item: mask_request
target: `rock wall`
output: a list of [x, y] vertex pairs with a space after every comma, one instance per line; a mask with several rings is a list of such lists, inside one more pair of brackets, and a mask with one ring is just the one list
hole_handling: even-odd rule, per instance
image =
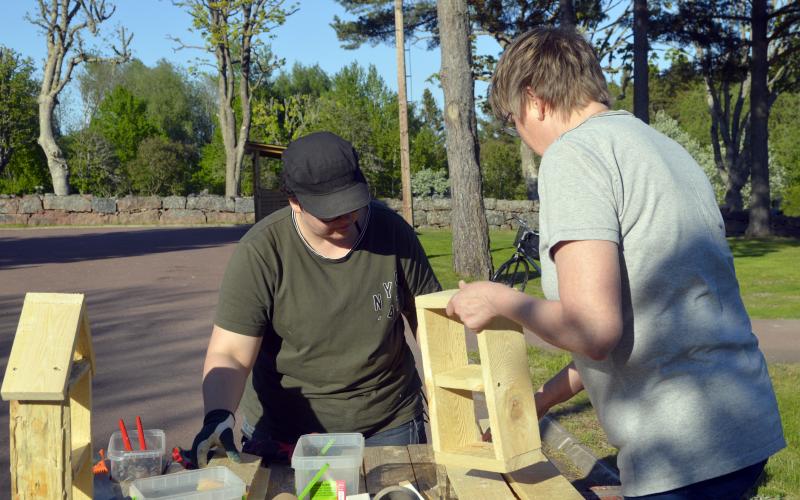
[[107, 198], [82, 195], [56, 196], [51, 194], [39, 195], [27, 195], [20, 197], [0, 195], [0, 225], [56, 226], [71, 225], [160, 225], [235, 224], [249, 224], [255, 221], [253, 199], [247, 197], [228, 199], [221, 196], [171, 196], [167, 197], [149, 196], [130, 196], [119, 198]]
[[[215, 224], [251, 224], [255, 222], [254, 204], [252, 197], [229, 198], [213, 195], [160, 197], [156, 196], [130, 196], [118, 198], [95, 197], [88, 195], [55, 196], [51, 194], [18, 196], [0, 195], [0, 225], [55, 226], [78, 225], [188, 225]], [[534, 226], [538, 227], [538, 202], [532, 201], [484, 199], [484, 203], [489, 228], [512, 228], [513, 216], [521, 217]], [[414, 199], [414, 226], [419, 227], [450, 228], [451, 199]], [[402, 209], [402, 200], [382, 199], [383, 203], [399, 213]]]

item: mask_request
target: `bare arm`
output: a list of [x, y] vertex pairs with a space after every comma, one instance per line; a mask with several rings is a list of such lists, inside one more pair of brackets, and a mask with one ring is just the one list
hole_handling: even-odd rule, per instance
[[539, 388], [534, 395], [536, 404], [537, 414], [540, 419], [554, 406], [570, 399], [578, 393], [583, 390], [583, 385], [580, 375], [573, 362], [568, 365]]
[[203, 393], [205, 412], [217, 409], [225, 409], [233, 413], [237, 408], [242, 395], [247, 377], [254, 364], [261, 342], [261, 338], [248, 336], [233, 332], [214, 325], [206, 355], [203, 374]]
[[468, 284], [460, 283], [461, 291], [452, 298], [447, 308], [447, 314], [457, 316], [468, 328], [481, 331], [494, 317], [504, 316], [525, 326], [550, 344], [597, 360], [604, 359], [614, 349], [622, 334], [621, 285], [618, 248], [614, 242], [596, 240], [564, 242], [556, 247], [554, 256], [557, 269], [560, 300], [549, 301], [531, 297], [498, 283], [482, 282]]

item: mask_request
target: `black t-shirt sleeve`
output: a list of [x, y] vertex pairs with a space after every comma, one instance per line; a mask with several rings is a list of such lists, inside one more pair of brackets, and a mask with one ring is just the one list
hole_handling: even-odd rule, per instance
[[404, 248], [400, 256], [400, 264], [403, 271], [403, 276], [399, 278], [405, 296], [401, 304], [403, 315], [408, 319], [410, 327], [416, 332], [417, 322], [414, 297], [439, 291], [443, 289], [435, 275], [423, 248], [412, 227], [402, 220], [402, 236], [399, 240]]
[[272, 296], [267, 284], [271, 281], [266, 277], [270, 272], [270, 266], [250, 242], [243, 241], [238, 244], [227, 266], [220, 289], [215, 319], [215, 324], [220, 327], [241, 334], [251, 336], [262, 336], [265, 325], [271, 320], [268, 316], [272, 301]]

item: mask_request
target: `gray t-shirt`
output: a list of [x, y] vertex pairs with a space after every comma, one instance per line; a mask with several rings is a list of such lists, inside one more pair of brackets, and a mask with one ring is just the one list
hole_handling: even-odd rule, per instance
[[575, 354], [574, 361], [610, 443], [619, 449], [618, 459], [624, 496], [636, 496], [661, 492], [726, 474], [763, 460], [785, 446], [778, 409], [764, 359], [742, 302], [722, 219], [710, 184], [700, 167], [681, 146], [624, 111], [611, 111], [596, 115], [560, 137], [543, 155], [539, 180], [543, 289], [548, 299], [558, 299], [557, 273], [550, 251], [558, 242], [573, 240], [607, 240], [619, 244], [622, 285], [623, 337], [608, 358], [600, 362]]

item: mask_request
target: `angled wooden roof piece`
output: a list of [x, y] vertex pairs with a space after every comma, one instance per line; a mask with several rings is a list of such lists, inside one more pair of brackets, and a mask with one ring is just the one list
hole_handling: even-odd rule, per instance
[[95, 369], [89, 324], [85, 308], [84, 294], [28, 293], [25, 299], [0, 393], [5, 400], [53, 401], [62, 400], [67, 397], [69, 379], [74, 360], [87, 360], [93, 374]]

